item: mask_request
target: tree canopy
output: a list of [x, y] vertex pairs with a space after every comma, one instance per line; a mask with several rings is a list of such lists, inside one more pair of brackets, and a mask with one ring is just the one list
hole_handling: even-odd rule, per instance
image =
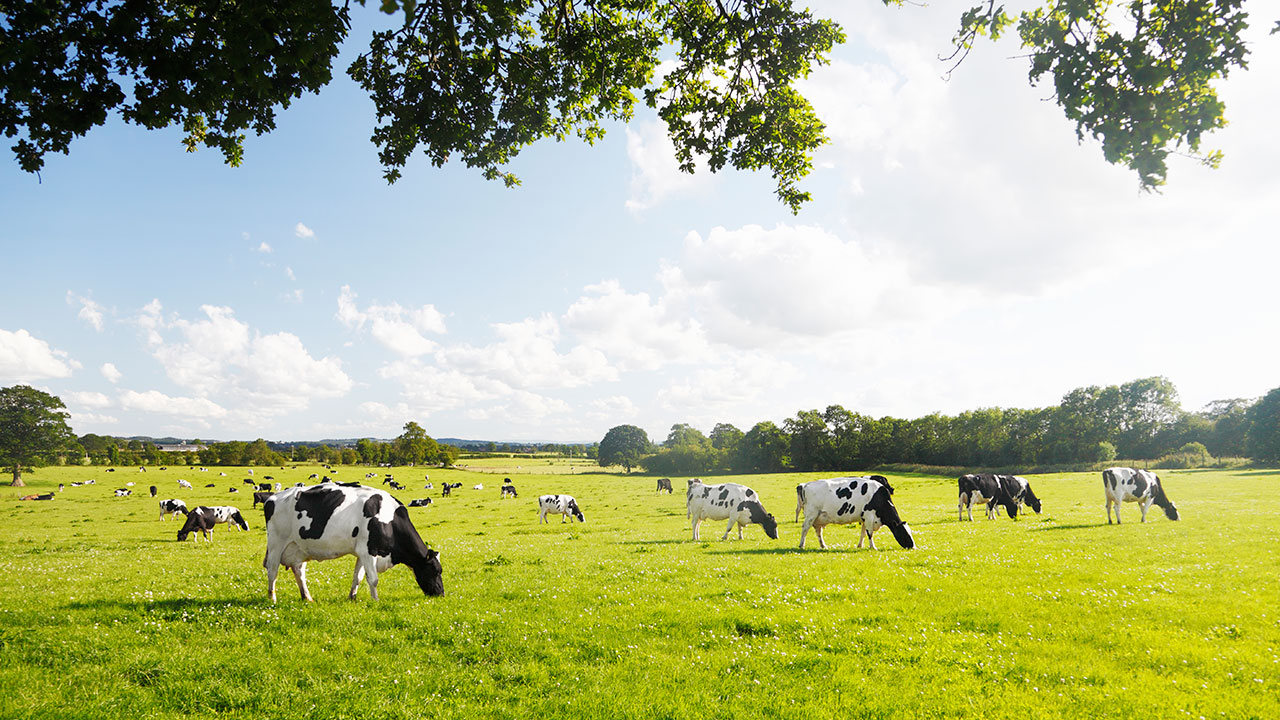
[[8, 466], [12, 473], [12, 485], [23, 486], [21, 478], [22, 469], [59, 451], [76, 439], [66, 421], [69, 416], [61, 399], [26, 385], [17, 385], [0, 389], [0, 465]]
[[640, 463], [640, 460], [651, 452], [652, 445], [646, 431], [634, 425], [620, 425], [610, 429], [600, 443], [598, 453], [598, 464], [602, 467], [621, 465], [628, 472]]
[[[373, 100], [378, 119], [372, 135], [387, 181], [394, 182], [419, 150], [437, 167], [453, 159], [512, 186], [520, 181], [504, 168], [525, 146], [544, 138], [598, 140], [608, 122], [629, 120], [641, 99], [665, 122], [682, 170], [692, 173], [701, 158], [713, 173], [726, 166], [771, 172], [779, 199], [795, 212], [811, 196], [798, 185], [812, 168], [811, 152], [825, 142], [824, 125], [795, 86], [846, 37], [839, 25], [783, 0], [517, 0], [478, 4], [471, 0], [380, 0], [379, 10], [404, 21], [377, 33], [346, 71]], [[48, 152], [67, 153], [73, 139], [104, 123], [112, 113], [147, 129], [182, 126], [186, 149], [216, 148], [231, 166], [241, 164], [245, 133], [273, 131], [277, 110], [331, 82], [333, 63], [350, 30], [350, 1], [335, 5], [305, 0], [247, 3], [224, 0], [99, 2], [48, 0], [0, 0], [0, 125], [22, 170], [38, 173]], [[1145, 189], [1165, 182], [1167, 155], [1179, 151], [1216, 164], [1218, 153], [1198, 154], [1202, 135], [1225, 124], [1223, 106], [1211, 84], [1247, 62], [1245, 0], [1128, 0], [1114, 10], [1111, 0], [1028, 0], [1034, 7], [1015, 18], [991, 0], [964, 13], [954, 41], [961, 59], [981, 36], [998, 37], [1014, 24], [1030, 57], [1032, 82], [1047, 81], [1078, 135], [1098, 138], [1108, 161], [1133, 167]]]

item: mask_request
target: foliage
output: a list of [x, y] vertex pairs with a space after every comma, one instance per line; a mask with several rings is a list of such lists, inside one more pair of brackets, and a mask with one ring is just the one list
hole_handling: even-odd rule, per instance
[[[240, 717], [291, 720], [327, 718], [728, 718], [754, 720], [837, 716], [1012, 719], [1080, 717], [1108, 720], [1177, 716], [1280, 718], [1280, 696], [1275, 691], [1280, 545], [1262, 540], [1280, 533], [1280, 488], [1273, 472], [1160, 473], [1184, 519], [1138, 521], [1132, 504], [1123, 509], [1125, 525], [1106, 525], [1097, 473], [1030, 478], [1045, 512], [995, 521], [955, 522], [955, 477], [891, 475], [896, 506], [915, 531], [918, 549], [904, 552], [879, 530], [876, 551], [856, 550], [856, 530], [832, 526], [825, 532], [832, 549], [797, 551], [799, 526], [790, 522], [796, 485], [816, 476], [791, 474], [723, 478], [749, 484], [781, 522], [776, 542], [749, 525], [742, 541], [691, 543], [682, 493], [657, 495], [650, 479], [513, 474], [522, 501], [501, 500], [489, 476], [443, 469], [431, 479], [464, 483], [454, 496], [408, 512], [425, 540], [443, 552], [446, 597], [425, 599], [405, 567], [382, 574], [377, 605], [363, 588], [355, 602], [345, 600], [354, 562], [349, 558], [308, 564], [314, 604], [301, 603], [286, 572], [277, 605], [266, 602], [261, 515], [246, 511], [249, 533], [215, 529], [213, 543], [175, 542], [176, 524], [158, 521], [153, 499], [112, 497], [101, 468], [57, 467], [32, 477], [35, 492], [69, 486], [49, 503], [0, 502], [1, 686], [11, 689], [0, 701], [5, 717], [138, 718]], [[587, 523], [541, 525], [525, 497], [570, 492], [582, 503]], [[226, 488], [197, 488], [180, 495], [190, 505], [227, 503]], [[308, 476], [302, 468], [275, 474], [287, 486]], [[235, 652], [192, 652], [212, 639]], [[98, 486], [69, 487], [96, 476]]]
[[69, 416], [61, 399], [27, 385], [17, 385], [0, 389], [0, 466], [7, 466], [12, 474], [12, 485], [19, 486], [24, 485], [21, 478], [23, 467], [47, 460], [74, 441], [74, 435], [66, 422]]
[[[1217, 151], [1199, 154], [1202, 135], [1225, 125], [1224, 106], [1212, 84], [1235, 68], [1246, 69], [1248, 49], [1241, 36], [1248, 23], [1242, 0], [1129, 0], [1120, 4], [1107, 0], [1050, 0], [1019, 15], [1016, 25], [1023, 47], [1029, 49], [1031, 62], [1029, 77], [1034, 84], [1048, 79], [1057, 102], [1076, 125], [1078, 139], [1090, 135], [1101, 142], [1104, 155], [1110, 163], [1123, 163], [1138, 173], [1142, 189], [1152, 190], [1165, 182], [1170, 153], [1191, 154], [1215, 168], [1222, 156]], [[956, 39], [958, 52], [965, 54], [979, 35], [997, 37], [1015, 21], [993, 0], [964, 13]]]
[[1280, 462], [1280, 387], [1270, 391], [1248, 411], [1249, 427], [1246, 436], [1246, 446], [1249, 456], [1264, 462], [1273, 463]]
[[1209, 467], [1214, 460], [1204, 445], [1198, 442], [1189, 442], [1180, 447], [1177, 451], [1161, 457], [1152, 466], [1158, 469], [1179, 469]]
[[[786, 0], [517, 0], [504, 2], [381, 0], [381, 12], [404, 17], [390, 29], [378, 31], [346, 71], [371, 98], [378, 119], [372, 135], [387, 181], [394, 182], [419, 150], [437, 167], [453, 159], [511, 186], [520, 182], [506, 167], [523, 148], [541, 139], [575, 136], [594, 143], [609, 122], [630, 120], [640, 99], [666, 123], [681, 169], [691, 173], [702, 159], [713, 173], [726, 166], [771, 172], [779, 199], [795, 212], [810, 196], [798, 186], [811, 169], [811, 152], [825, 142], [824, 125], [795, 86], [846, 37], [838, 25]], [[0, 0], [0, 132], [11, 138], [19, 167], [36, 173], [49, 152], [67, 153], [71, 142], [117, 113], [127, 122], [151, 129], [181, 125], [187, 150], [216, 147], [232, 166], [242, 162], [245, 134], [273, 131], [276, 111], [331, 81], [332, 65], [350, 29], [349, 5], [295, 0], [251, 4], [222, 0], [67, 3], [54, 0]], [[1112, 24], [1111, 0], [1040, 0], [1015, 23], [1030, 56], [1032, 81], [1051, 78], [1056, 99], [1078, 131], [1100, 139], [1106, 159], [1136, 169], [1144, 189], [1163, 184], [1170, 152], [1198, 153], [1202, 134], [1226, 124], [1213, 82], [1246, 65], [1244, 0], [1129, 0], [1126, 22]], [[967, 54], [979, 36], [999, 37], [1016, 22], [992, 0], [962, 14], [956, 52]], [[1217, 152], [1198, 156], [1216, 165]]]
[[620, 425], [610, 429], [599, 444], [598, 463], [602, 468], [620, 464], [629, 473], [633, 468], [639, 465], [644, 457], [650, 454], [652, 446], [647, 434], [643, 429], [632, 425]]

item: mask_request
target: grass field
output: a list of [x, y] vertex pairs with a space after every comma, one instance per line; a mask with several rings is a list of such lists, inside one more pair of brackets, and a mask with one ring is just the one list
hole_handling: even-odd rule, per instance
[[[186, 469], [104, 472], [102, 468], [47, 468], [27, 477], [30, 488], [0, 491], [0, 717], [7, 718], [531, 718], [1049, 718], [1280, 718], [1280, 472], [1166, 472], [1161, 475], [1184, 520], [1170, 523], [1156, 508], [1144, 525], [1134, 505], [1124, 507], [1124, 526], [1106, 525], [1100, 479], [1095, 473], [1029, 477], [1045, 512], [1011, 520], [957, 522], [954, 478], [893, 476], [896, 504], [914, 530], [919, 549], [902, 551], [886, 530], [876, 535], [880, 551], [855, 550], [856, 532], [832, 526], [827, 550], [797, 550], [794, 485], [822, 474], [743, 477], [781, 522], [777, 542], [752, 525], [743, 541], [718, 541], [724, 527], [704, 526], [704, 543], [691, 542], [681, 494], [655, 495], [653, 478], [597, 474], [508, 473], [521, 493], [519, 500], [498, 500], [499, 477], [463, 471], [430, 470], [432, 482], [463, 482], [451, 499], [421, 489], [423, 469], [395, 468], [403, 500], [430, 495], [435, 505], [410, 510], [421, 535], [443, 555], [446, 596], [426, 599], [403, 567], [382, 576], [382, 602], [345, 600], [354, 560], [342, 559], [308, 566], [314, 605], [301, 602], [286, 572], [276, 606], [266, 601], [263, 523], [236, 468], [223, 477]], [[245, 510], [251, 532], [214, 531], [214, 543], [176, 543], [176, 522], [160, 522], [149, 485], [194, 504], [237, 504]], [[587, 516], [585, 524], [537, 524], [535, 496], [549, 492], [573, 493]], [[17, 496], [92, 477], [97, 485], [68, 489], [51, 502], [19, 502]], [[315, 469], [258, 470], [290, 485]], [[130, 498], [111, 496], [127, 480], [138, 482]], [[365, 470], [343, 468], [338, 480], [361, 479]], [[178, 493], [178, 476], [198, 485]]]

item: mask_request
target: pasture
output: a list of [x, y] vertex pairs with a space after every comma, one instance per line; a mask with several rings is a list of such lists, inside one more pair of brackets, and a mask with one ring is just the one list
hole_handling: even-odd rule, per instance
[[[955, 478], [894, 474], [895, 503], [914, 531], [918, 550], [902, 551], [885, 529], [875, 535], [880, 551], [855, 550], [856, 531], [831, 525], [828, 550], [798, 549], [794, 485], [825, 474], [785, 474], [728, 478], [753, 486], [780, 523], [778, 541], [749, 525], [744, 540], [719, 541], [724, 524], [707, 521], [700, 544], [691, 542], [680, 477], [673, 495], [654, 494], [655, 478], [612, 474], [510, 473], [520, 498], [499, 500], [500, 476], [455, 470], [394, 468], [401, 501], [430, 496], [434, 504], [409, 511], [422, 537], [443, 555], [445, 597], [426, 599], [404, 567], [381, 576], [381, 602], [346, 600], [354, 560], [347, 558], [308, 565], [313, 604], [302, 603], [286, 570], [276, 606], [266, 600], [263, 515], [253, 509], [245, 470], [47, 468], [25, 477], [30, 487], [0, 491], [0, 718], [163, 718], [224, 716], [242, 718], [1021, 718], [1280, 718], [1280, 473], [1272, 471], [1164, 471], [1160, 477], [1184, 519], [1170, 523], [1155, 509], [1144, 526], [1135, 505], [1122, 507], [1124, 526], [1107, 526], [1098, 473], [1028, 476], [1045, 509], [1017, 520], [957, 522]], [[244, 510], [250, 532], [215, 529], [212, 543], [176, 542], [177, 521], [159, 521], [157, 499], [175, 497], [197, 504], [234, 504]], [[553, 491], [577, 496], [586, 524], [537, 523], [536, 497]], [[304, 465], [295, 470], [255, 469], [290, 486], [318, 469]], [[18, 502], [19, 495], [53, 490], [60, 481], [69, 487], [50, 502]], [[366, 468], [339, 468], [336, 480], [362, 480]], [[445, 480], [464, 484], [447, 499], [438, 490]], [[134, 495], [117, 499], [111, 492], [131, 479]], [[89, 478], [98, 484], [71, 489], [70, 482]], [[179, 492], [179, 476], [196, 486]], [[425, 471], [436, 488], [422, 490]]]

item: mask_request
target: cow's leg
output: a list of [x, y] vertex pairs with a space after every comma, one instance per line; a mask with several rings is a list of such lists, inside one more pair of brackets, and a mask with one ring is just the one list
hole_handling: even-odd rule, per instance
[[539, 516], [540, 520], [540, 524], [545, 524], [546, 522], [546, 512], [545, 510], [541, 510]]
[[1141, 516], [1141, 522], [1145, 523], [1147, 512], [1153, 501], [1152, 498], [1148, 498], [1140, 502]]
[[700, 526], [701, 522], [701, 518], [694, 518], [691, 522], [692, 535], [694, 541], [698, 541], [700, 539], [699, 534]]
[[1121, 506], [1120, 500], [1114, 500], [1114, 510], [1115, 514], [1116, 524], [1121, 524], [1119, 509]]
[[868, 541], [868, 546], [870, 550], [876, 550], [877, 548], [874, 544], [874, 540], [872, 531], [867, 529], [864, 523], [864, 530], [863, 530]]
[[297, 563], [292, 569], [303, 601], [309, 602], [313, 602], [313, 598], [310, 594], [306, 584], [306, 561]]
[[725, 531], [722, 537], [722, 541], [727, 540], [730, 532], [733, 528], [736, 521], [733, 517], [730, 517]]
[[803, 550], [807, 533], [813, 524], [813, 519], [806, 515], [802, 528], [802, 532], [800, 537], [799, 548]]
[[266, 569], [268, 578], [268, 592], [269, 600], [274, 604], [276, 601], [276, 583], [279, 566], [278, 562], [270, 563], [270, 556], [269, 552], [264, 560], [264, 565]]
[[[353, 574], [353, 579], [348, 599], [355, 600], [357, 596], [359, 584], [365, 578], [365, 567], [358, 555], [357, 557]], [[371, 581], [370, 586], [372, 592], [374, 584]]]
[[964, 496], [963, 494], [959, 496], [958, 505], [958, 521], [964, 521], [964, 511], [965, 507]]
[[820, 548], [827, 549], [827, 545], [825, 543], [824, 535], [823, 533], [824, 525], [819, 525], [815, 524], [814, 528], [820, 544]]

